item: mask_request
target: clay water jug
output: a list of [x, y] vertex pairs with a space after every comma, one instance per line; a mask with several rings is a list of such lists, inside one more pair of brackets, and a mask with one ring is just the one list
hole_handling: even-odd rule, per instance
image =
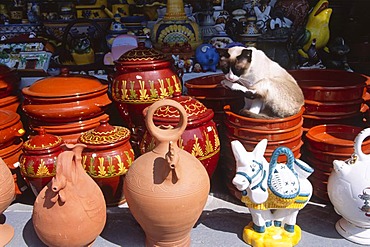
[[83, 144], [65, 144], [67, 150], [58, 155], [55, 177], [43, 188], [35, 200], [32, 218], [35, 231], [42, 242], [49, 246], [61, 246], [78, 247], [91, 245], [102, 231], [105, 225], [106, 219], [106, 210], [105, 201], [102, 192], [98, 186], [82, 167], [81, 161], [82, 157], [81, 153], [85, 145]]
[[[3, 160], [3, 159], [0, 158], [0, 216], [15, 198], [15, 186], [13, 177], [11, 172]], [[5, 246], [12, 239], [14, 234], [14, 230], [13, 227], [7, 224], [1, 224], [0, 222], [0, 246]]]
[[[187, 115], [183, 105], [173, 100], [165, 99], [153, 103], [148, 109], [145, 119], [145, 123], [149, 132], [156, 140], [156, 145], [154, 149], [142, 155], [134, 161], [127, 174], [124, 186], [124, 191], [129, 208], [131, 212], [143, 229], [146, 235], [146, 246], [190, 246], [190, 233], [192, 228], [201, 214], [206, 202], [210, 188], [210, 182], [206, 170], [200, 161], [186, 151], [179, 148], [177, 142], [187, 126]], [[153, 116], [156, 110], [164, 106], [175, 107], [180, 112], [180, 118], [179, 122], [176, 126], [165, 129], [161, 129], [154, 124], [153, 120]]]

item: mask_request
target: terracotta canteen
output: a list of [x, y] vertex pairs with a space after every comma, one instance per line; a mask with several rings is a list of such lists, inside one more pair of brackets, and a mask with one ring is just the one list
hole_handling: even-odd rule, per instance
[[[2, 214], [8, 207], [13, 201], [15, 198], [15, 187], [14, 180], [12, 174], [2, 158], [0, 158], [0, 214]], [[8, 224], [4, 224], [0, 223], [0, 246], [4, 246], [10, 242], [14, 235], [14, 228]]]
[[[174, 100], [164, 99], [154, 103], [148, 109], [145, 119], [147, 129], [156, 141], [156, 145], [154, 149], [140, 156], [134, 161], [127, 174], [124, 186], [124, 191], [130, 211], [143, 229], [146, 235], [146, 246], [190, 246], [190, 234], [191, 230], [201, 214], [206, 202], [210, 188], [210, 181], [207, 173], [201, 162], [189, 153], [179, 148], [177, 142], [186, 128], [187, 124], [187, 114], [183, 106]], [[157, 109], [164, 106], [168, 106], [176, 108], [180, 113], [180, 120], [174, 128], [165, 129], [161, 129], [156, 126], [153, 121], [154, 114]]]
[[102, 231], [105, 225], [106, 219], [106, 209], [104, 197], [99, 187], [85, 171], [82, 166], [81, 162], [82, 158], [81, 154], [85, 145], [81, 144], [65, 144], [66, 150], [59, 154], [57, 161], [56, 175], [41, 191], [37, 197], [34, 204], [32, 218], [34, 228], [37, 235], [44, 244], [51, 247], [55, 246], [62, 247], [69, 246], [73, 247], [86, 246], [90, 246]]
[[63, 141], [61, 137], [53, 135], [46, 133], [45, 128], [40, 128], [39, 133], [25, 141], [23, 145], [23, 154], [21, 154], [19, 159], [20, 163], [20, 170], [22, 175], [29, 184], [34, 194], [37, 196], [44, 186], [49, 183], [54, 176], [56, 172], [57, 158], [59, 154], [63, 151], [62, 147]]
[[85, 144], [86, 146], [82, 153], [82, 164], [87, 173], [90, 175], [99, 186], [104, 194], [105, 200], [108, 206], [112, 206], [122, 204], [125, 200], [123, 189], [124, 178], [129, 168], [134, 160], [135, 155], [130, 143], [130, 132], [127, 128], [119, 126], [113, 126], [109, 124], [107, 119], [101, 121], [99, 126], [92, 130], [82, 133], [78, 140], [81, 143]]

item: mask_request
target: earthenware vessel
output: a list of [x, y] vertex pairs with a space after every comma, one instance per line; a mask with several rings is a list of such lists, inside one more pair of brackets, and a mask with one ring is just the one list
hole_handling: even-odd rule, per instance
[[82, 153], [82, 165], [86, 171], [100, 187], [103, 193], [107, 206], [115, 206], [124, 203], [125, 199], [123, 191], [123, 185], [125, 176], [134, 159], [134, 152], [129, 141], [130, 139], [130, 132], [127, 128], [119, 126], [113, 126], [108, 123], [108, 120], [102, 120], [99, 126], [92, 130], [82, 133], [78, 140], [78, 142], [85, 144], [86, 146]]
[[2, 98], [10, 95], [14, 95], [15, 91], [16, 90], [17, 90], [21, 79], [16, 69], [12, 68], [10, 68], [4, 64], [0, 64], [0, 98]]
[[24, 128], [23, 130], [23, 125], [20, 119], [20, 115], [13, 111], [7, 110], [0, 110], [0, 149], [4, 148], [12, 144], [14, 141], [16, 139], [23, 136], [25, 132]]
[[[198, 159], [203, 164], [207, 171], [209, 176], [212, 177], [218, 163], [220, 151], [220, 142], [217, 128], [215, 123], [213, 120], [214, 114], [212, 110], [205, 107], [201, 102], [190, 96], [183, 96], [176, 92], [171, 99], [174, 100], [182, 105], [186, 111], [188, 118], [187, 126], [177, 143], [180, 148], [190, 153]], [[162, 128], [175, 127], [179, 120], [180, 115], [176, 108], [165, 106], [164, 107], [158, 108], [154, 114], [153, 119], [156, 126], [160, 126]], [[155, 139], [146, 130], [140, 143], [140, 148], [142, 154], [152, 150], [156, 145]]]
[[[177, 146], [177, 142], [186, 128], [187, 124], [187, 114], [183, 106], [174, 100], [164, 99], [154, 103], [148, 109], [145, 119], [147, 128], [150, 133], [156, 140], [157, 146], [152, 150], [142, 155], [134, 161], [126, 176], [124, 187], [124, 192], [131, 212], [143, 229], [146, 235], [146, 246], [190, 246], [190, 232], [200, 215], [206, 203], [210, 187], [210, 180], [206, 171], [201, 162], [189, 153], [181, 149]], [[159, 108], [166, 106], [176, 108], [180, 113], [180, 120], [175, 128], [161, 129], [155, 126], [153, 119], [155, 111]]]
[[23, 153], [19, 156], [20, 165], [20, 169], [22, 176], [26, 179], [36, 197], [46, 184], [48, 184], [55, 175], [56, 171], [57, 158], [59, 154], [63, 151], [62, 148], [63, 141], [61, 137], [53, 135], [46, 133], [45, 129], [41, 128], [38, 134], [29, 138], [23, 145]]
[[[5, 211], [15, 198], [15, 187], [14, 180], [12, 174], [6, 164], [3, 160], [4, 159], [0, 158], [0, 199], [1, 197], [0, 204], [0, 215]], [[10, 242], [14, 235], [14, 229], [11, 225], [1, 223], [0, 226], [0, 245], [3, 246]]]
[[337, 160], [333, 161], [333, 169], [328, 181], [328, 195], [337, 213], [343, 217], [335, 225], [336, 229], [340, 235], [349, 240], [359, 244], [370, 245], [370, 208], [369, 204], [370, 198], [370, 176], [369, 161], [370, 163], [369, 149], [365, 150], [362, 144], [365, 139], [370, 136], [370, 127], [360, 132], [356, 137], [354, 141], [354, 151], [352, 157], [346, 160]]
[[37, 197], [34, 204], [32, 218], [33, 225], [36, 233], [42, 242], [49, 246], [88, 246], [92, 244], [96, 238], [103, 230], [106, 220], [106, 208], [103, 194], [98, 186], [86, 172], [81, 163], [82, 158], [81, 154], [85, 145], [81, 144], [66, 144], [66, 150], [59, 154], [57, 161], [56, 175], [41, 191]]
[[7, 96], [2, 98], [0, 98], [0, 110], [9, 110], [15, 112], [17, 112], [18, 108], [20, 104], [20, 100], [19, 100], [18, 96], [12, 95]]

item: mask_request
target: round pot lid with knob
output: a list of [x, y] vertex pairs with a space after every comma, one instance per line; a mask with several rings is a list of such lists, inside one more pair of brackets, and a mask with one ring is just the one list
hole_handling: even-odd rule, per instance
[[62, 147], [61, 147], [64, 142], [63, 141], [61, 137], [54, 135], [46, 133], [45, 129], [41, 127], [38, 134], [32, 137], [23, 144], [23, 149], [25, 153], [52, 153], [56, 151], [60, 151]]

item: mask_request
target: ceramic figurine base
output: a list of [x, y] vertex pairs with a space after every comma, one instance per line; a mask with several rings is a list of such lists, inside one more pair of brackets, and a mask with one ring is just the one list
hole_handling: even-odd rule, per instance
[[364, 245], [370, 245], [370, 228], [367, 228], [359, 227], [349, 222], [346, 219], [342, 218], [341, 219], [337, 221], [335, 227], [338, 233], [345, 238], [353, 242]]
[[254, 247], [268, 247], [272, 246], [277, 247], [286, 247], [293, 246], [297, 245], [301, 238], [301, 228], [297, 225], [294, 226], [294, 233], [289, 233], [281, 227], [274, 227], [276, 226], [267, 227], [265, 233], [260, 233], [256, 232], [253, 228], [253, 222], [251, 222], [243, 229], [243, 240], [248, 244]]
[[11, 226], [7, 224], [0, 224], [0, 246], [4, 246], [10, 242], [14, 235], [14, 228]]

